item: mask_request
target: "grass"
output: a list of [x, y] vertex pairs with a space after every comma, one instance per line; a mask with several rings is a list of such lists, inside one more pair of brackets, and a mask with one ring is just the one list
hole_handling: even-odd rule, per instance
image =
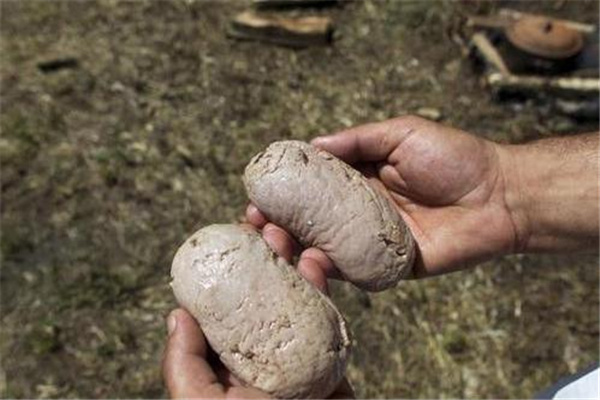
[[[152, 398], [166, 396], [158, 369], [165, 337], [164, 316], [176, 305], [167, 284], [170, 261], [178, 245], [197, 228], [212, 223], [240, 220], [246, 201], [240, 175], [251, 156], [272, 141], [285, 138], [305, 139], [353, 125], [433, 107], [442, 111], [443, 122], [497, 141], [514, 142], [599, 128], [596, 122], [580, 123], [527, 103], [514, 107], [493, 101], [450, 39], [463, 14], [492, 12], [497, 5], [485, 2], [355, 2], [317, 12], [332, 16], [338, 26], [334, 46], [297, 51], [255, 43], [229, 41], [223, 33], [230, 17], [247, 6], [241, 2], [127, 2], [103, 1], [99, 2], [1, 2], [1, 42], [0, 151], [2, 194], [1, 355], [0, 389], [4, 397], [139, 397]], [[348, 376], [361, 397], [468, 398], [529, 397], [561, 377], [598, 360], [598, 258], [575, 256], [516, 256], [495, 260], [472, 270], [434, 279], [404, 283], [396, 289], [373, 296], [344, 285], [335, 285], [334, 300], [350, 322], [356, 344]], [[517, 2], [508, 6], [597, 22], [597, 2]], [[42, 75], [35, 63], [65, 56], [78, 58], [80, 67]]]

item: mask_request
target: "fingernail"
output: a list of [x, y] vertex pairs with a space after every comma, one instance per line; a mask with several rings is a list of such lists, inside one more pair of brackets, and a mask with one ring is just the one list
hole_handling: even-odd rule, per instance
[[169, 337], [171, 335], [172, 335], [176, 328], [177, 324], [177, 320], [175, 316], [174, 316], [172, 312], [168, 317], [167, 320], [167, 327]]

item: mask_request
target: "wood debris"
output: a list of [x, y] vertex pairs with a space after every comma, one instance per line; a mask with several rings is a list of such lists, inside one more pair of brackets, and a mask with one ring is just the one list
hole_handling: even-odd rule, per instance
[[37, 67], [41, 72], [46, 73], [50, 73], [55, 72], [62, 69], [71, 69], [79, 67], [79, 62], [76, 58], [72, 57], [62, 57], [41, 61], [37, 63]]
[[241, 39], [255, 40], [287, 46], [294, 47], [304, 47], [316, 45], [326, 45], [331, 42], [333, 30], [333, 25], [330, 18], [313, 16], [303, 17], [287, 17], [265, 14], [261, 14], [251, 11], [245, 11], [235, 17], [232, 22], [228, 33], [230, 37]]
[[[574, 116], [597, 117], [600, 85], [597, 57], [597, 41], [590, 40], [597, 32], [597, 26], [503, 9], [495, 16], [473, 16], [468, 18], [466, 24], [470, 55], [483, 64], [483, 80], [495, 95], [523, 95], [554, 104], [560, 111]], [[513, 36], [517, 27], [524, 29], [518, 42]], [[564, 54], [558, 54], [557, 47], [564, 44]], [[540, 26], [548, 29], [538, 32], [534, 31]]]
[[336, 5], [339, 2], [336, 0], [254, 0], [253, 4], [256, 8], [263, 9], [291, 8], [312, 7], [327, 7]]
[[[497, 15], [491, 16], [472, 16], [468, 17], [467, 24], [468, 27], [480, 28], [501, 29], [506, 28], [513, 24], [517, 21], [524, 17], [545, 17], [538, 14], [530, 14], [508, 9], [500, 9]], [[594, 33], [596, 29], [595, 25], [582, 23], [574, 21], [553, 18], [554, 21], [564, 24], [571, 28], [587, 34]]]

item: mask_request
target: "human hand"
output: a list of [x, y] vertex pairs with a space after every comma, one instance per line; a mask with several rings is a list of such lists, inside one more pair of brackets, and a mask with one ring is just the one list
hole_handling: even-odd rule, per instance
[[[163, 360], [163, 376], [171, 398], [223, 399], [230, 398], [240, 399], [271, 398], [268, 394], [252, 387], [247, 387], [232, 374], [222, 363], [214, 352], [210, 348], [200, 327], [193, 317], [185, 309], [177, 309], [172, 311], [167, 319], [167, 325], [169, 334]], [[292, 240], [285, 231], [276, 228], [263, 230], [263, 234], [267, 242], [276, 253], [290, 261], [293, 255]], [[343, 379], [330, 398], [353, 398], [354, 394], [347, 380]], [[314, 285], [324, 290], [323, 282], [316, 281]], [[304, 278], [311, 279], [310, 273]], [[306, 269], [304, 260], [302, 271]]]
[[[189, 313], [183, 309], [179, 308], [172, 311], [167, 320], [169, 335], [163, 361], [163, 376], [171, 398], [178, 399], [262, 399], [271, 398], [268, 394], [257, 389], [245, 386], [225, 368], [216, 355], [210, 348], [199, 325]], [[339, 386], [329, 398], [336, 399], [343, 399], [354, 398], [353, 392], [347, 380], [343, 379]]]
[[218, 399], [233, 398], [247, 399], [270, 398], [267, 394], [257, 389], [244, 387], [219, 361], [208, 345], [203, 333], [198, 324], [190, 314], [183, 309], [174, 309], [167, 319], [169, 335], [163, 359], [163, 376], [171, 398], [179, 399], [204, 398]]
[[[373, 186], [391, 201], [408, 225], [418, 244], [419, 251], [413, 277], [429, 276], [456, 270], [497, 255], [513, 251], [519, 247], [519, 233], [505, 199], [506, 180], [502, 168], [499, 145], [455, 129], [415, 117], [409, 116], [378, 123], [365, 125], [313, 140], [313, 144], [329, 152], [362, 171]], [[340, 277], [330, 260], [320, 250], [312, 248], [302, 252], [303, 269], [320, 282], [326, 282], [326, 277]], [[270, 224], [255, 206], [249, 205], [246, 216], [249, 222], [259, 228], [278, 229]], [[297, 246], [290, 240], [289, 248]]]

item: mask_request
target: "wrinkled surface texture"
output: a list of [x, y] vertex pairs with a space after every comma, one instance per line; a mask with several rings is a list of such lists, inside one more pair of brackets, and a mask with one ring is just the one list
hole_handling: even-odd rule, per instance
[[212, 225], [196, 232], [178, 250], [172, 265], [172, 286], [179, 303], [191, 312], [201, 325], [209, 342], [226, 366], [244, 382], [278, 397], [287, 398], [324, 398], [330, 394], [343, 376], [349, 352], [349, 340], [343, 319], [331, 301], [304, 279], [284, 260], [276, 256], [259, 235], [252, 228], [235, 225]]
[[282, 141], [273, 143], [263, 152], [254, 157], [245, 169], [244, 181], [249, 197], [269, 219], [288, 230], [304, 245], [315, 246], [325, 251], [345, 277], [360, 288], [373, 291], [383, 290], [393, 286], [410, 271], [414, 257], [414, 241], [407, 227], [387, 200], [373, 189], [362, 174], [328, 153], [301, 141]]
[[[442, 112], [442, 122], [506, 144], [599, 130], [598, 121], [574, 121], [534, 102], [499, 103], [481, 83], [454, 41], [468, 15], [492, 16], [504, 8], [599, 24], [599, 1], [544, 0], [511, 2], [487, 1], [343, 1], [337, 7], [297, 10], [299, 16], [315, 15], [331, 17], [337, 25], [334, 45], [296, 50], [255, 41], [234, 42], [225, 35], [232, 17], [249, 8], [249, 1], [58, 1], [0, 1], [0, 170], [1, 194], [0, 351], [0, 398], [163, 399], [169, 396], [159, 375], [165, 340], [164, 318], [176, 305], [165, 269], [184, 240], [201, 227], [240, 219], [248, 200], [241, 176], [249, 159], [277, 139], [303, 140], [431, 107]], [[459, 399], [530, 398], [559, 379], [599, 360], [599, 263], [596, 255], [521, 255], [492, 259], [483, 266], [433, 279], [409, 281], [376, 295], [360, 292], [353, 285], [332, 283], [332, 299], [348, 320], [357, 342], [346, 373], [359, 398]], [[44, 74], [35, 63], [68, 56], [77, 57], [81, 67]]]

